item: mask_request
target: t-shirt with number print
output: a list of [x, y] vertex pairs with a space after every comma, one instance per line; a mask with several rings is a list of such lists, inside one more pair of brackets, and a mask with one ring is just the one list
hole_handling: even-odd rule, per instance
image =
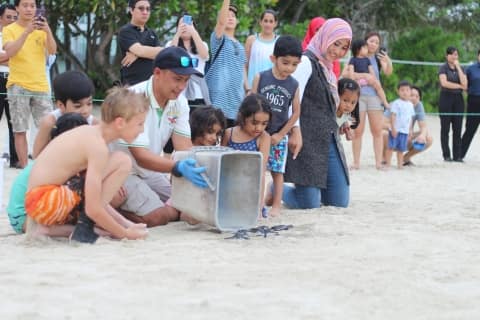
[[267, 130], [269, 134], [273, 134], [279, 132], [288, 121], [289, 117], [289, 110], [298, 87], [298, 81], [289, 75], [286, 79], [282, 80], [277, 79], [273, 74], [272, 69], [269, 69], [260, 73], [258, 88], [257, 92], [266, 98], [270, 103], [272, 111], [272, 118], [269, 126]]

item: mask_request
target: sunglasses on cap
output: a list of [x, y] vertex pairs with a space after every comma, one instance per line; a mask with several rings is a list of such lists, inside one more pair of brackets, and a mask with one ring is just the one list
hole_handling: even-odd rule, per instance
[[180, 59], [180, 63], [182, 67], [190, 67], [190, 66], [194, 68], [198, 67], [198, 62], [199, 62], [198, 58], [183, 56]]
[[357, 84], [356, 83], [351, 81], [346, 81], [348, 82], [344, 82], [342, 87], [344, 88], [342, 89], [357, 90], [359, 88]]

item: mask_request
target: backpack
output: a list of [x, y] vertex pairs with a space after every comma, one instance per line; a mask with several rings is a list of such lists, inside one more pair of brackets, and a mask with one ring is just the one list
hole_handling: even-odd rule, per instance
[[225, 37], [224, 35], [221, 43], [216, 53], [213, 57], [213, 58], [208, 60], [205, 64], [204, 73], [204, 75], [206, 75], [213, 64], [217, 58], [221, 50], [222, 49], [225, 42]]

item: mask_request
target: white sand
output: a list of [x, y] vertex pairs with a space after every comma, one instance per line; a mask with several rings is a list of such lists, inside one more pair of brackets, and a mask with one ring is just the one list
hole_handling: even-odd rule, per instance
[[[378, 172], [374, 169], [370, 133], [365, 133], [363, 169], [351, 174], [351, 206], [347, 209], [326, 208], [304, 211], [283, 211], [282, 216], [268, 224], [294, 224], [295, 228], [278, 236], [245, 240], [223, 240], [228, 234], [220, 234], [207, 226], [192, 227], [180, 222], [152, 229], [146, 241], [112, 241], [103, 239], [94, 246], [69, 244], [65, 241], [48, 240], [32, 243], [12, 232], [3, 209], [0, 218], [0, 319], [310, 319], [478, 319], [480, 315], [480, 214], [477, 204], [480, 185], [480, 137], [475, 138], [465, 164], [443, 163], [440, 150], [438, 118], [429, 118], [428, 122], [436, 140], [429, 151], [413, 159], [417, 166], [400, 171]], [[18, 171], [6, 169], [4, 202], [8, 195], [9, 185]], [[350, 160], [350, 144], [344, 143]], [[6, 130], [2, 119], [2, 136]]]

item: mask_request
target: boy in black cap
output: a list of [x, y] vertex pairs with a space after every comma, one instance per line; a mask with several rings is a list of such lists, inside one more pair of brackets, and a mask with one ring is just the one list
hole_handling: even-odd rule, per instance
[[131, 154], [133, 161], [133, 174], [129, 175], [124, 185], [127, 195], [127, 199], [120, 208], [124, 211], [125, 216], [132, 221], [145, 223], [150, 227], [166, 224], [180, 218], [177, 210], [164, 204], [171, 194], [171, 187], [169, 179], [165, 173], [171, 173], [176, 176], [183, 176], [199, 187], [208, 187], [201, 174], [206, 169], [195, 167], [195, 160], [189, 159], [177, 162], [162, 156], [163, 148], [169, 139], [172, 139], [175, 150], [186, 150], [191, 148], [189, 117], [189, 107], [186, 99], [181, 93], [185, 88], [189, 79], [192, 74], [202, 75], [195, 68], [198, 61], [190, 57], [187, 51], [179, 47], [169, 47], [162, 50], [156, 57], [154, 61], [153, 75], [148, 80], [131, 87], [131, 90], [144, 93], [150, 101], [150, 107], [145, 121], [144, 130], [133, 143], [119, 142], [115, 147]]

